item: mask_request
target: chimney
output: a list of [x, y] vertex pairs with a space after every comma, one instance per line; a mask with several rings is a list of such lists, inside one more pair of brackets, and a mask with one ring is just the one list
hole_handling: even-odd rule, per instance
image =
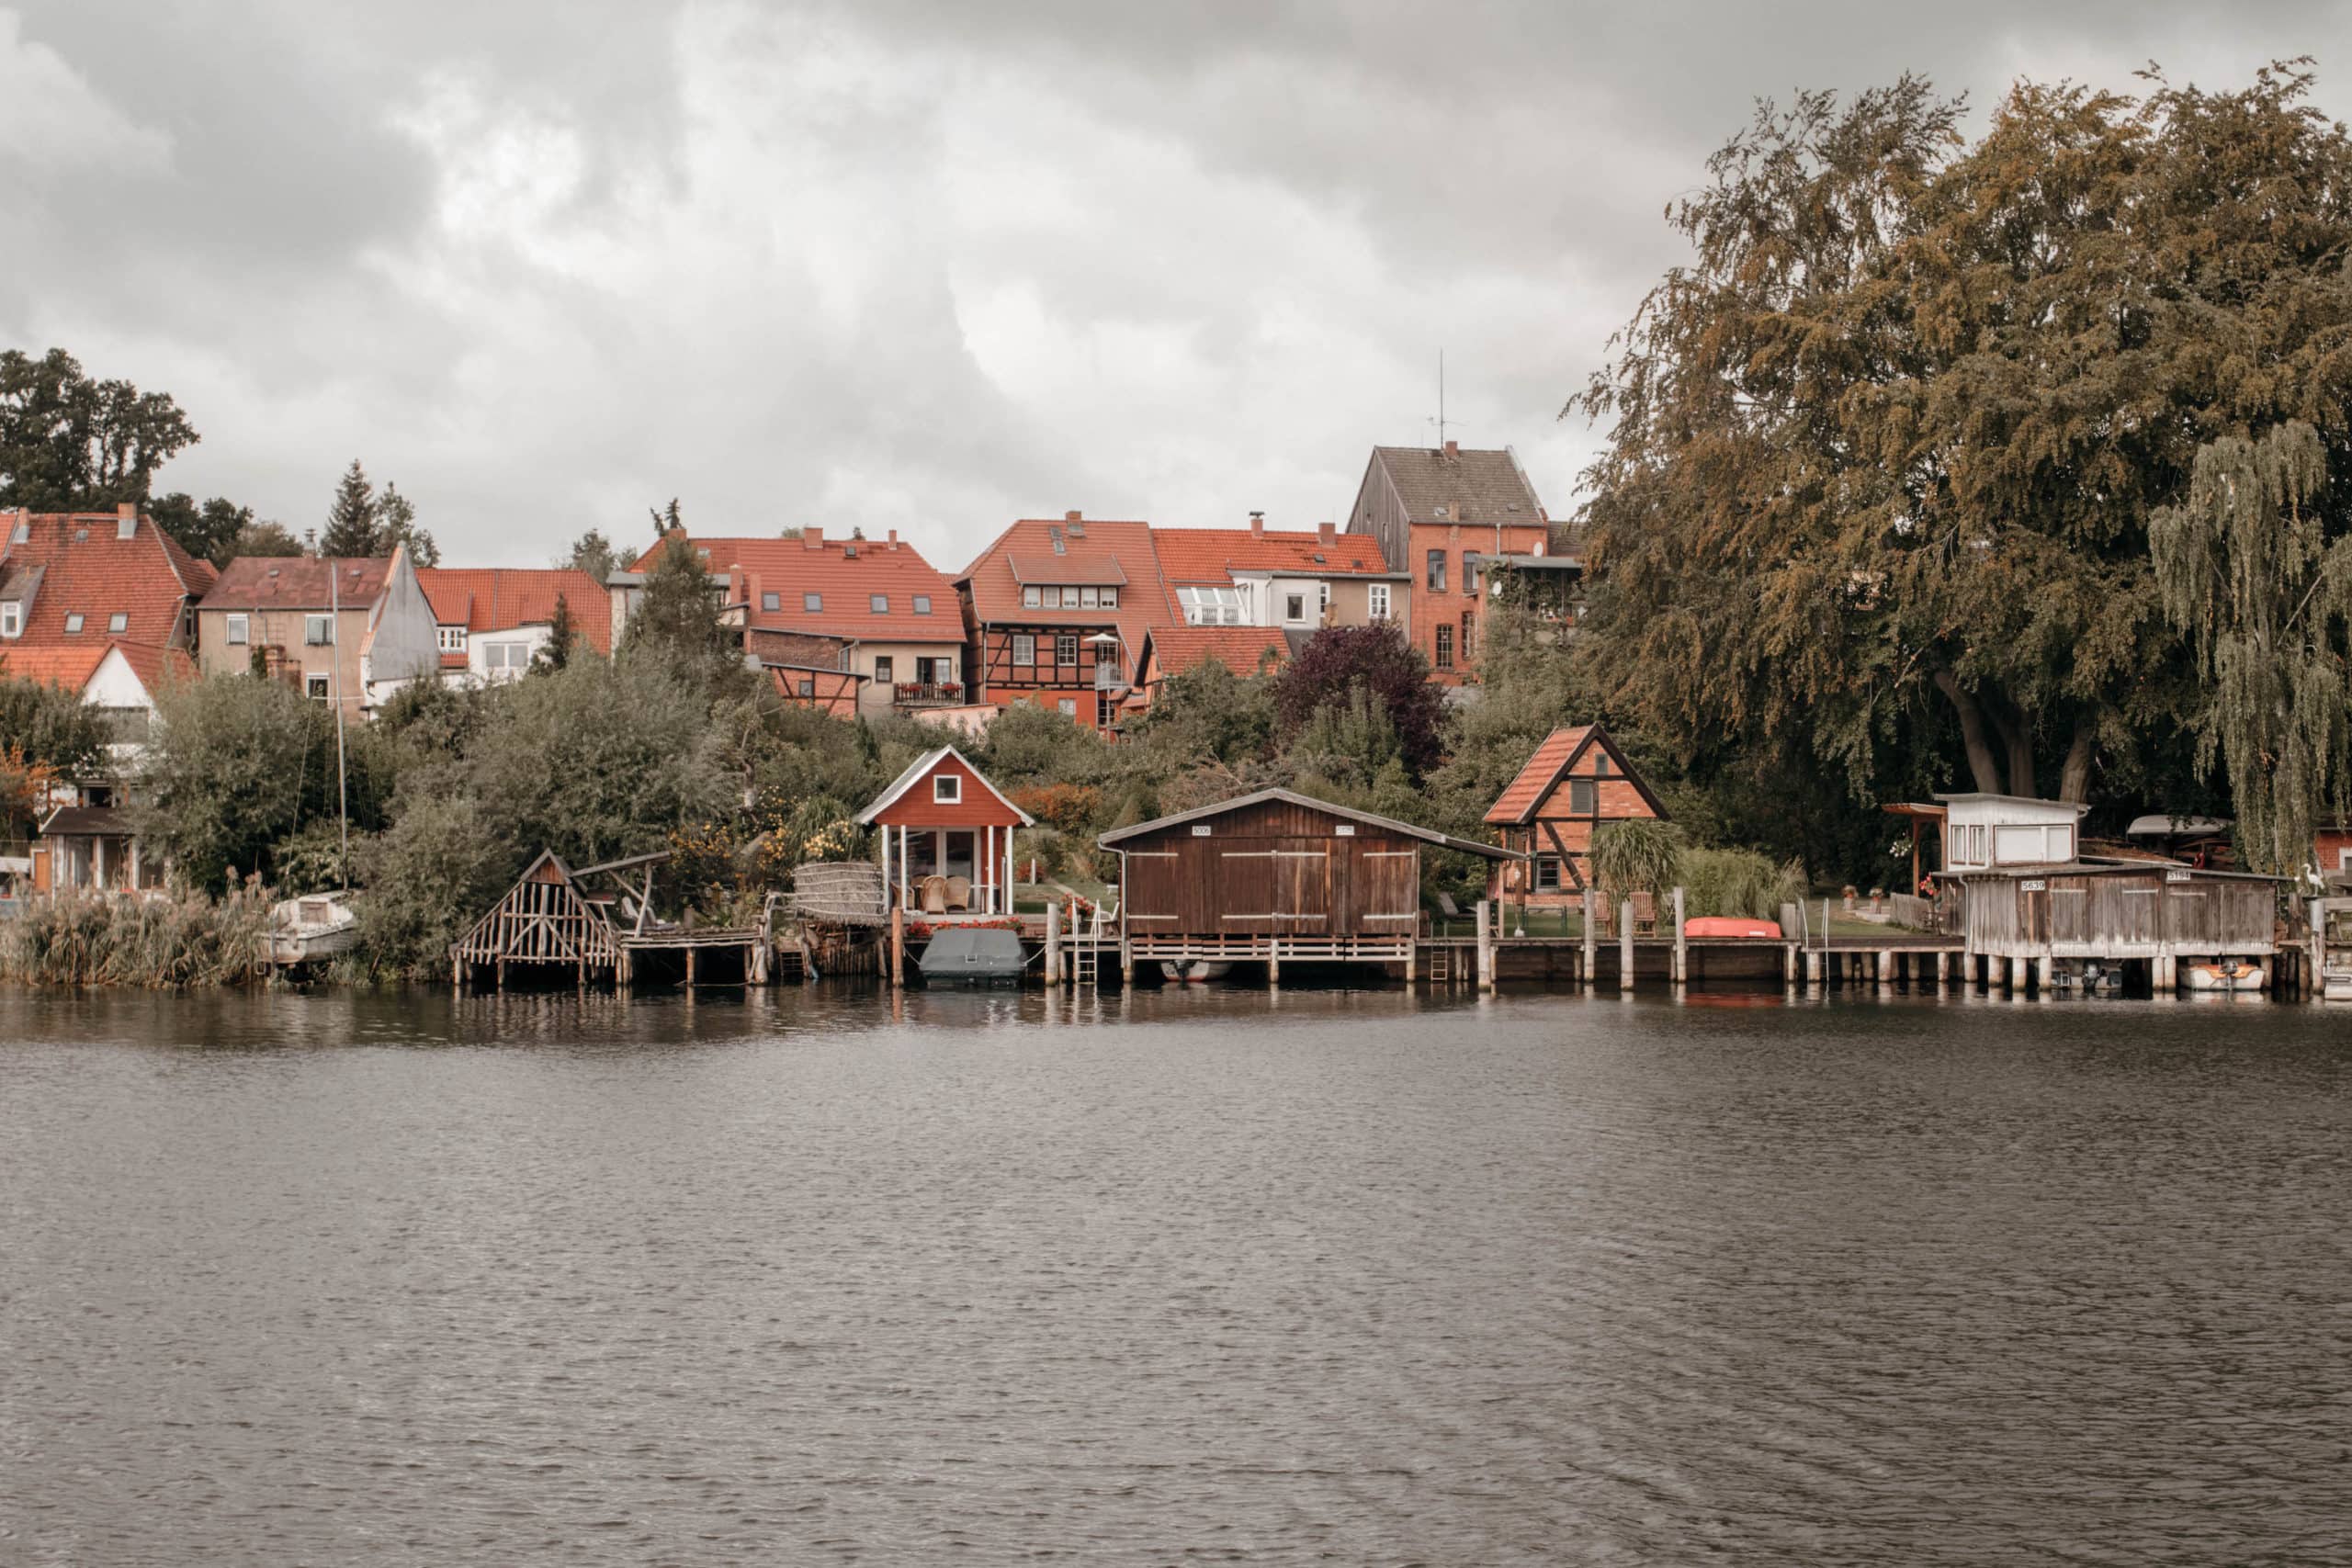
[[1078, 510], [1066, 511], [1065, 517], [1065, 522], [1083, 522], [1082, 512]]
[[138, 515], [138, 506], [132, 502], [122, 502], [118, 505], [117, 513], [119, 520], [135, 522]]
[[1448, 439], [1443, 444], [1443, 456], [1449, 459], [1457, 459], [1459, 456], [1459, 446], [1457, 440]]
[[1336, 547], [1337, 528], [1335, 523], [1328, 521], [1317, 523], [1317, 538], [1319, 547], [1327, 551]]
[[810, 550], [821, 549], [824, 545], [824, 531], [820, 525], [805, 525], [802, 531], [804, 548]]
[[1262, 537], [1264, 531], [1264, 513], [1261, 511], [1252, 511], [1250, 514], [1251, 535], [1255, 537]]
[[899, 536], [896, 528], [888, 529], [887, 535], [888, 546], [893, 552], [899, 548]]

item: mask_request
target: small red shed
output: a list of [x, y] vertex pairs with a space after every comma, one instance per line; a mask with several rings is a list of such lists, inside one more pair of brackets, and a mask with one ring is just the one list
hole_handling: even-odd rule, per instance
[[969, 891], [963, 907], [972, 913], [1004, 915], [1012, 913], [1013, 831], [1034, 821], [998, 790], [952, 745], [922, 755], [856, 818], [862, 824], [881, 829], [881, 857], [885, 884], [901, 908], [921, 908], [919, 890], [924, 878], [935, 875], [967, 882]]
[[1564, 907], [1578, 903], [1590, 879], [1590, 849], [1594, 831], [1604, 823], [1634, 818], [1667, 818], [1663, 806], [1603, 728], [1596, 724], [1558, 728], [1545, 739], [1483, 819], [1495, 829], [1503, 847], [1529, 855], [1529, 860], [1498, 862], [1490, 876], [1490, 897], [1540, 907]]

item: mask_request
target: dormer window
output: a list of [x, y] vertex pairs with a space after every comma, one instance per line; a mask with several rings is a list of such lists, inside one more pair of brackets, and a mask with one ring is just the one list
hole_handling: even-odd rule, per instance
[[107, 629], [110, 634], [119, 635], [128, 631], [128, 616], [126, 612], [116, 612], [109, 615]]
[[64, 631], [69, 634], [78, 634], [82, 631], [85, 618], [81, 613], [69, 613], [65, 618]]
[[765, 592], [761, 594], [761, 606], [763, 613], [778, 613], [781, 608], [781, 596], [779, 592]]
[[945, 773], [933, 775], [934, 804], [960, 804], [960, 775]]
[[21, 635], [23, 608], [19, 601], [11, 600], [0, 603], [0, 637], [16, 638]]
[[118, 541], [128, 541], [135, 538], [139, 523], [134, 515], [118, 519]]
[[918, 594], [912, 597], [912, 613], [919, 615], [927, 615], [932, 614], [932, 602], [930, 596]]
[[[445, 653], [463, 653], [467, 650], [469, 629], [464, 624], [443, 625], [437, 627], [438, 649]], [[232, 637], [232, 641], [243, 641], [242, 637]], [[243, 618], [233, 616], [232, 621]]]

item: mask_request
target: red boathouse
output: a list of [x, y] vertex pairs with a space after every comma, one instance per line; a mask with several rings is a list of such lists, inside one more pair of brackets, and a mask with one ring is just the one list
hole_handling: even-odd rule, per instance
[[856, 818], [861, 824], [879, 829], [884, 883], [899, 907], [916, 911], [1012, 914], [1013, 832], [1034, 820], [1001, 794], [952, 745], [922, 755]]

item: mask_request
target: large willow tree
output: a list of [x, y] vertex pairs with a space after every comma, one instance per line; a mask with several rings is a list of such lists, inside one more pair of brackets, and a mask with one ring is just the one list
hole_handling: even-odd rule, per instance
[[[2222, 664], [2306, 654], [2233, 640], [2222, 622], [2248, 615], [2244, 593], [2183, 587], [2170, 616], [2151, 547], [2154, 520], [2187, 507], [2211, 534], [2296, 527], [2324, 543], [2346, 531], [2347, 394], [2352, 389], [2352, 140], [2306, 105], [2308, 69], [2291, 62], [2226, 95], [2148, 81], [2139, 97], [2075, 85], [2016, 85], [1971, 144], [1957, 104], [1914, 78], [1843, 103], [1823, 94], [1769, 107], [1710, 162], [1708, 184], [1668, 212], [1694, 255], [1656, 286], [1574, 411], [1611, 422], [1611, 446], [1587, 475], [1596, 551], [1608, 571], [1582, 646], [1628, 715], [1698, 753], [1809, 754], [1866, 793], [1875, 780], [1941, 773], [1984, 790], [2088, 800], [2095, 772], [2111, 791], [2140, 787], [2188, 733], [2231, 734], [2224, 705], [2271, 678], [2222, 671]], [[2234, 443], [2262, 444], [2292, 423], [2313, 433], [2292, 502], [2244, 512], [2191, 501], [2196, 478]], [[2340, 739], [2278, 734], [2219, 749], [2242, 795], [2253, 769], [2302, 769], [2276, 787], [2301, 800], [2321, 792]], [[2318, 713], [2290, 705], [2281, 730], [2322, 724]], [[2290, 592], [2283, 576], [2246, 592]]]

